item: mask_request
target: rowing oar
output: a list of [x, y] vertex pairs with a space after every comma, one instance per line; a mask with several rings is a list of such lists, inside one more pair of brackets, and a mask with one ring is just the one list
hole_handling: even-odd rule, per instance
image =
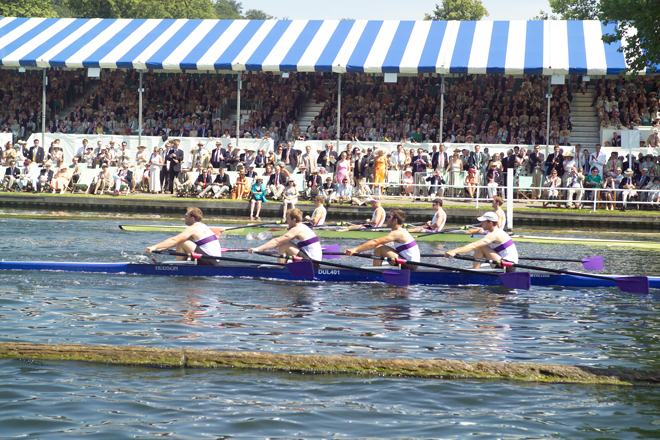
[[[230, 257], [217, 257], [204, 255], [196, 253], [184, 253], [167, 250], [156, 250], [151, 252], [154, 253], [175, 256], [189, 257], [193, 259], [207, 259], [219, 261], [226, 261], [244, 263], [255, 264], [254, 260], [234, 258]], [[301, 267], [294, 267], [294, 263], [268, 263], [270, 264], [287, 268], [293, 276], [307, 279], [314, 278], [314, 274], [313, 265], [309, 268]]]
[[[341, 258], [342, 254], [338, 244], [331, 244], [333, 245], [322, 246], [323, 254], [323, 259], [332, 259]], [[230, 252], [246, 252], [250, 250], [246, 248], [221, 248], [221, 253]], [[269, 255], [277, 255], [273, 253], [269, 253]]]
[[[537, 257], [519, 257], [519, 260], [538, 261], [570, 262], [577, 263], [581, 263], [585, 270], [594, 271], [600, 271], [604, 269], [603, 260], [603, 256], [596, 256], [592, 257], [588, 257], [580, 260], [576, 259], [545, 258]], [[421, 254], [421, 257], [428, 258], [432, 258], [436, 257], [439, 258], [444, 257], [444, 253], [440, 254]]]
[[[293, 275], [305, 278], [314, 278], [314, 264], [322, 265], [344, 269], [365, 272], [383, 276], [385, 283], [391, 285], [401, 287], [407, 287], [410, 283], [410, 271], [406, 269], [398, 270], [376, 270], [353, 266], [311, 259], [303, 259], [299, 257], [257, 251], [253, 254], [292, 260], [294, 262], [288, 264], [287, 267]], [[310, 270], [312, 275], [309, 276]]]
[[512, 263], [507, 261], [498, 261], [485, 259], [481, 259], [467, 256], [455, 255], [453, 258], [469, 261], [473, 261], [498, 265], [498, 266], [515, 267], [559, 274], [565, 274], [577, 276], [614, 281], [621, 291], [632, 293], [645, 294], [649, 294], [649, 281], [648, 277], [642, 276], [626, 276], [622, 277], [601, 275], [564, 270], [554, 269], [542, 267]]
[[448, 233], [450, 233], [462, 230], [466, 230], [466, 228], [477, 227], [481, 225], [468, 225], [470, 226], [465, 226], [458, 228], [454, 228], [440, 231], [436, 232], [427, 233], [420, 235], [412, 236], [415, 238], [420, 238], [433, 235]]
[[511, 289], [529, 290], [531, 286], [531, 277], [529, 273], [523, 272], [515, 272], [498, 274], [471, 269], [467, 269], [448, 266], [411, 261], [399, 258], [384, 257], [367, 254], [356, 253], [351, 255], [353, 256], [389, 262], [393, 262], [400, 265], [407, 264], [439, 269], [489, 276], [494, 277], [498, 277], [504, 286]]

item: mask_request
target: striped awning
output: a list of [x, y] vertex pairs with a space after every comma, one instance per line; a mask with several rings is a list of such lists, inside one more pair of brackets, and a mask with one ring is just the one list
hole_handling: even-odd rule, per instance
[[627, 67], [622, 53], [618, 52], [622, 42], [610, 45], [602, 42], [601, 35], [613, 32], [614, 24], [605, 25], [598, 21], [468, 21], [296, 20], [226, 20], [87, 19], [0, 18], [0, 66], [133, 68], [142, 69], [202, 70], [295, 71], [393, 73], [569, 74], [601, 75], [618, 73]]

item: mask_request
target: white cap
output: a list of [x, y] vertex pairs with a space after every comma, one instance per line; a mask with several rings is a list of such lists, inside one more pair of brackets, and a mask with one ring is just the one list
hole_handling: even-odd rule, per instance
[[499, 219], [496, 213], [494, 212], [486, 212], [486, 213], [482, 215], [483, 216], [477, 218], [478, 221], [490, 221], [496, 223], [497, 223]]

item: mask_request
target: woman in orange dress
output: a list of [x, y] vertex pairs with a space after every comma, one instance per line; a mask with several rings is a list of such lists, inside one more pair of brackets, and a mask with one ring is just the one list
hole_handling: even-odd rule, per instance
[[247, 188], [247, 179], [245, 171], [241, 170], [237, 179], [235, 183], [235, 191], [237, 200], [242, 200], [246, 196]]
[[376, 152], [376, 158], [374, 164], [374, 179], [375, 189], [374, 193], [379, 196], [381, 196], [383, 183], [385, 182], [385, 177], [387, 172], [388, 166], [386, 154], [386, 150], [381, 149]]

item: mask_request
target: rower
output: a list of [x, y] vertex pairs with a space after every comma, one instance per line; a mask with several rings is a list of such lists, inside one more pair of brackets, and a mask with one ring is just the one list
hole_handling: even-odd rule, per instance
[[[374, 249], [374, 255], [377, 256], [393, 258], [401, 258], [413, 262], [420, 262], [420, 251], [416, 242], [407, 230], [402, 227], [405, 222], [405, 213], [401, 210], [395, 209], [386, 217], [387, 227], [392, 230], [386, 236], [376, 239], [371, 240], [361, 245], [345, 251], [345, 255], [351, 255]], [[413, 264], [403, 264], [402, 269], [416, 270], [417, 266]], [[374, 266], [382, 266], [382, 260], [373, 260]], [[391, 242], [396, 243], [396, 249], [385, 245]], [[393, 266], [397, 265], [396, 261], [388, 263]]]
[[325, 203], [325, 198], [321, 195], [317, 195], [314, 200], [315, 209], [311, 216], [306, 216], [305, 219], [309, 222], [312, 227], [320, 226], [324, 224], [327, 215], [327, 211], [324, 205]]
[[368, 200], [374, 210], [371, 219], [367, 219], [365, 224], [359, 225], [353, 225], [346, 228], [341, 231], [344, 231], [369, 228], [377, 228], [381, 227], [384, 223], [386, 219], [386, 214], [384, 209], [381, 205], [380, 200], [370, 197]]
[[[150, 253], [156, 250], [165, 250], [170, 248], [176, 246], [176, 252], [185, 253], [195, 253], [215, 257], [221, 257], [221, 247], [216, 235], [206, 224], [202, 223], [203, 215], [201, 209], [194, 207], [187, 208], [184, 218], [187, 228], [177, 236], [169, 238], [158, 244], [146, 248], [146, 253]], [[213, 259], [202, 258], [197, 260], [197, 265], [209, 265], [218, 266], [219, 262]], [[183, 256], [178, 256], [177, 260], [185, 260], [188, 258]]]
[[432, 202], [435, 213], [431, 221], [427, 221], [423, 227], [419, 228], [415, 228], [409, 229], [409, 232], [436, 233], [440, 232], [444, 226], [446, 222], [447, 216], [446, 212], [442, 208], [443, 203], [442, 199], [438, 198]]
[[[497, 223], [497, 227], [502, 230], [504, 230], [506, 223], [506, 214], [502, 207], [504, 203], [502, 198], [498, 196], [493, 197], [492, 203], [492, 207], [494, 211], [498, 218]], [[488, 233], [483, 228], [465, 227], [468, 234], [474, 234], [485, 235]]]
[[[318, 238], [312, 229], [303, 222], [302, 212], [298, 209], [295, 208], [287, 210], [286, 221], [289, 229], [284, 235], [277, 237], [258, 247], [249, 249], [249, 253], [258, 252], [278, 247], [278, 253], [290, 256], [299, 256], [305, 259], [321, 260], [323, 257], [322, 249]], [[281, 263], [286, 263], [286, 259], [277, 259]], [[292, 242], [293, 239], [300, 240], [296, 243]]]
[[[514, 263], [518, 263], [518, 253], [515, 245], [513, 241], [507, 233], [497, 226], [499, 218], [495, 212], [488, 212], [476, 219], [481, 222], [481, 228], [487, 233], [485, 237], [477, 241], [450, 251], [445, 252], [445, 258], [451, 258], [458, 254], [465, 254], [474, 251], [474, 257], [480, 259], [494, 260], [498, 261], [502, 260]], [[478, 269], [481, 267], [481, 263], [476, 261], [473, 264], [473, 268]], [[507, 267], [507, 272], [511, 272], [515, 271], [515, 267]]]

